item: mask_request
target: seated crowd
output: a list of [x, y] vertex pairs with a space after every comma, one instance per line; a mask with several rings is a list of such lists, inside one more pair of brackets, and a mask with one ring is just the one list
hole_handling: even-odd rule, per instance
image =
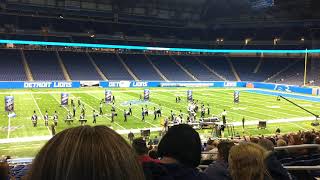
[[[0, 179], [47, 180], [77, 180], [82, 179], [103, 180], [107, 179], [114, 180], [227, 180], [267, 180], [314, 179], [308, 172], [298, 173], [285, 170], [284, 165], [291, 165], [302, 160], [306, 162], [318, 159], [317, 149], [281, 150], [275, 150], [275, 147], [291, 145], [312, 144], [319, 144], [319, 132], [299, 132], [294, 134], [278, 135], [267, 137], [244, 137], [239, 139], [223, 140], [208, 140], [203, 147], [198, 132], [188, 125], [180, 124], [170, 128], [160, 140], [156, 138], [152, 143], [140, 138], [133, 139], [131, 147], [124, 138], [111, 129], [105, 126], [84, 126], [67, 129], [59, 133], [46, 143], [36, 156], [31, 165], [24, 166], [24, 176], [16, 176], [14, 171], [17, 167], [11, 167], [5, 162], [0, 162]], [[309, 165], [320, 165], [320, 164], [307, 164]], [[203, 168], [202, 164], [208, 165]]]

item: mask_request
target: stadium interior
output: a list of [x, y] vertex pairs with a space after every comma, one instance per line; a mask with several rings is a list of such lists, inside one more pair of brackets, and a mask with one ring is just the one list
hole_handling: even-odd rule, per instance
[[[81, 99], [90, 112], [98, 111], [100, 100], [104, 98], [104, 89], [110, 89], [117, 100], [115, 108], [119, 114], [126, 113], [127, 103], [134, 104], [135, 122], [120, 122], [112, 127], [129, 141], [127, 133], [135, 129], [135, 137], [144, 128], [151, 129], [150, 139], [155, 138], [158, 134], [162, 120], [153, 121], [149, 118], [144, 122], [140, 121], [140, 109], [144, 110], [144, 106], [163, 108], [163, 114], [169, 117], [173, 110], [177, 114], [188, 107], [188, 102], [178, 105], [174, 103], [174, 98], [186, 95], [186, 91], [193, 90], [194, 96], [209, 110], [210, 105], [212, 114], [222, 114], [227, 108], [229, 123], [233, 123], [224, 136], [213, 137], [211, 130], [198, 130], [204, 144], [201, 164], [198, 169], [204, 170], [217, 159], [217, 144], [226, 138], [238, 144], [244, 141], [256, 142], [265, 138], [273, 142], [277, 159], [288, 173], [291, 179], [312, 179], [320, 177], [320, 130], [318, 126], [311, 126], [310, 121], [318, 120], [320, 84], [320, 1], [314, 0], [169, 0], [92, 0], [0, 0], [0, 81], [8, 83], [5, 88], [0, 85], [1, 103], [5, 104], [4, 96], [15, 96], [17, 122], [12, 118], [7, 122], [0, 123], [0, 153], [10, 165], [10, 176], [20, 179], [30, 171], [34, 157], [51, 137], [49, 127], [33, 128], [30, 119], [34, 110], [42, 118], [48, 109], [52, 114], [59, 106], [61, 92], [71, 92], [69, 98], [75, 101]], [[22, 90], [10, 84], [16, 82], [32, 83], [55, 82], [81, 82], [81, 88], [41, 89], [31, 86]], [[172, 88], [136, 86], [139, 88], [131, 88], [130, 82], [140, 83], [156, 82], [163, 83], [191, 83], [190, 87], [183, 85]], [[141, 95], [145, 88], [150, 89], [151, 104], [140, 104]], [[269, 129], [257, 129], [256, 123], [261, 120], [280, 122], [271, 124]], [[59, 109], [58, 117], [65, 116], [72, 110], [70, 106]], [[240, 91], [240, 104], [234, 105], [234, 91]], [[223, 82], [224, 86], [212, 88], [205, 83]], [[273, 87], [266, 90], [254, 90], [262, 83]], [[240, 122], [242, 117], [246, 117], [248, 124], [248, 132]], [[58, 133], [69, 127], [61, 124], [56, 128]], [[8, 113], [3, 109], [1, 116], [5, 122], [8, 118]], [[309, 88], [310, 93], [301, 93], [297, 88]], [[151, 150], [157, 149], [158, 143], [150, 144]], [[293, 101], [292, 105], [284, 99], [278, 97], [283, 96]], [[298, 155], [289, 151], [296, 148], [300, 150]], [[117, 88], [110, 88], [112, 82], [118, 82]], [[195, 87], [193, 83], [204, 83], [203, 87]], [[278, 145], [279, 140], [287, 141], [285, 145]], [[102, 82], [107, 82], [109, 86], [101, 86]], [[128, 86], [120, 86], [124, 82], [129, 82]], [[112, 123], [100, 123], [111, 127]], [[283, 84], [284, 89], [276, 88]], [[19, 116], [19, 107], [23, 115]], [[102, 109], [109, 110], [109, 105]], [[25, 97], [32, 105], [26, 103]], [[296, 143], [292, 140], [298, 136]], [[61, 43], [54, 46], [50, 43]], [[274, 132], [279, 129], [284, 132]], [[213, 53], [209, 50], [218, 50]], [[275, 179], [270, 169], [271, 176]], [[98, 121], [103, 119], [102, 115]]]

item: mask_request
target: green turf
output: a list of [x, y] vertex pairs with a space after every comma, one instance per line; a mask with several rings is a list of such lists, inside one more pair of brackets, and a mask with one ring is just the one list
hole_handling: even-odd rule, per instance
[[[15, 138], [35, 136], [46, 136], [50, 135], [50, 130], [44, 126], [44, 122], [42, 116], [48, 110], [49, 116], [53, 116], [54, 111], [58, 111], [59, 121], [57, 129], [58, 132], [66, 128], [79, 125], [78, 121], [80, 114], [80, 109], [78, 108], [76, 114], [76, 120], [73, 125], [68, 125], [64, 123], [67, 112], [72, 107], [60, 107], [60, 92], [70, 92], [70, 98], [74, 98], [77, 104], [77, 99], [81, 99], [86, 109], [86, 114], [88, 121], [87, 125], [93, 125], [92, 120], [92, 111], [95, 110], [98, 112], [100, 99], [104, 98], [104, 89], [98, 88], [83, 88], [81, 89], [59, 89], [55, 90], [49, 89], [6, 90], [0, 90], [0, 105], [4, 103], [4, 97], [8, 95], [13, 95], [15, 99], [15, 111], [18, 117], [8, 120], [7, 114], [4, 109], [0, 113], [0, 139], [8, 138]], [[240, 99], [240, 104], [233, 104], [233, 93], [234, 89], [210, 88], [193, 88], [193, 93], [194, 99], [199, 100], [199, 103], [209, 104], [211, 108], [211, 113], [218, 115], [225, 109], [228, 113], [228, 122], [237, 122], [241, 121], [242, 117], [246, 117], [246, 122], [253, 120], [266, 120], [286, 118], [310, 117], [311, 115], [290, 104], [285, 101], [276, 101], [276, 98], [272, 96], [250, 93], [241, 90]], [[115, 123], [111, 123], [110, 116], [111, 105], [104, 105], [103, 110], [107, 115], [97, 117], [97, 124], [106, 125], [116, 130], [127, 129], [138, 129], [145, 128], [160, 127], [160, 121], [165, 117], [170, 115], [172, 109], [176, 114], [181, 110], [187, 114], [186, 90], [190, 88], [151, 88], [151, 100], [148, 106], [151, 111], [160, 104], [163, 112], [163, 117], [154, 121], [152, 112], [147, 118], [145, 122], [141, 122], [141, 109], [142, 105], [133, 105], [133, 112], [134, 116], [130, 116], [127, 123], [123, 121], [123, 110], [129, 108], [122, 105], [123, 102], [131, 100], [139, 100], [139, 95], [143, 93], [143, 89], [139, 88], [131, 89], [112, 89], [112, 93], [116, 98], [116, 110], [119, 116], [115, 118]], [[310, 124], [310, 120], [305, 122], [291, 122], [275, 124], [268, 124], [268, 128], [264, 130], [259, 130], [254, 126], [247, 126], [243, 133], [242, 127], [235, 127], [236, 134], [245, 135], [273, 134], [276, 128], [280, 127], [283, 132], [288, 132], [302, 130], [309, 130], [313, 128]], [[41, 145], [37, 146], [30, 151], [32, 144], [43, 144], [43, 141], [37, 142], [24, 143], [0, 144], [0, 155], [10, 153], [19, 157], [33, 155]], [[295, 102], [316, 113], [320, 111], [320, 103], [291, 99]], [[31, 123], [31, 119], [34, 109], [39, 116], [38, 127], [34, 128]], [[176, 94], [182, 97], [182, 103], [176, 103], [175, 99]], [[200, 132], [207, 136], [211, 134], [211, 130], [205, 130]], [[20, 149], [15, 147], [25, 145], [25, 147]], [[11, 131], [7, 131], [10, 123]], [[12, 147], [12, 151], [8, 150]]]

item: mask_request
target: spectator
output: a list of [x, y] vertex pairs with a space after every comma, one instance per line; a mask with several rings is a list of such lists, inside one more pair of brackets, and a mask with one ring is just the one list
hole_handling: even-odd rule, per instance
[[303, 143], [306, 144], [313, 144], [314, 142], [315, 136], [310, 132], [305, 132], [303, 135]]
[[233, 142], [229, 141], [222, 141], [218, 144], [217, 148], [218, 148], [218, 160], [209, 165], [205, 172], [209, 178], [213, 179], [215, 178], [221, 180], [231, 180], [231, 178], [230, 174], [228, 170], [228, 162], [229, 152], [231, 148], [235, 145]]
[[3, 180], [8, 180], [10, 179], [9, 174], [9, 166], [7, 162], [0, 162], [0, 179]]
[[156, 135], [153, 141], [154, 146], [155, 145], [158, 145], [159, 141], [159, 140]]
[[158, 163], [161, 161], [154, 159], [150, 158], [148, 155], [148, 149], [146, 145], [146, 141], [142, 138], [138, 138], [133, 140], [132, 145], [133, 148], [136, 152], [138, 156], [138, 159], [140, 163], [150, 162], [154, 162]]
[[216, 160], [217, 158], [218, 151], [217, 146], [219, 142], [216, 139], [215, 141], [210, 139], [207, 141], [207, 145], [205, 149], [205, 152], [209, 153], [207, 154], [203, 154], [202, 157], [202, 165], [204, 161], [205, 162], [210, 161], [211, 164], [212, 160]]
[[290, 180], [290, 176], [287, 170], [285, 169], [284, 168], [277, 158], [274, 151], [274, 147], [273, 143], [270, 140], [266, 139], [260, 139], [258, 143], [258, 145], [259, 145], [265, 149], [267, 151], [265, 159], [265, 164], [268, 171], [274, 180]]
[[319, 145], [320, 143], [320, 138], [318, 136], [316, 139], [315, 137], [314, 143]]
[[286, 146], [287, 146], [287, 142], [285, 140], [281, 139], [279, 139], [278, 141], [277, 139], [276, 145], [277, 147]]
[[[288, 144], [289, 145], [299, 145], [303, 144], [303, 142], [301, 136], [302, 132], [301, 134], [300, 130], [298, 134], [293, 134], [289, 135]], [[300, 149], [298, 150], [289, 150], [289, 152], [296, 155], [300, 155], [307, 154], [308, 152], [308, 150], [306, 149]]]
[[158, 159], [158, 155], [157, 150], [153, 149], [151, 150], [150, 150], [148, 154], [150, 158], [154, 159]]
[[230, 151], [229, 154], [229, 158], [228, 160], [230, 173], [233, 180], [264, 180], [269, 179], [269, 177], [265, 175], [266, 169], [264, 163], [264, 159], [266, 151], [263, 148], [256, 144], [252, 143], [242, 143], [237, 146], [233, 146]]
[[121, 136], [111, 129], [105, 126], [81, 126], [64, 130], [52, 137], [38, 153], [34, 160], [30, 171], [26, 178], [28, 180], [73, 180], [86, 179], [103, 180], [107, 179], [118, 180], [143, 180], [144, 177], [142, 169], [133, 150], [126, 141]]
[[200, 163], [201, 155], [201, 143], [199, 135], [191, 126], [185, 124], [182, 124], [171, 127], [161, 140], [158, 147], [158, 154], [161, 159], [161, 163], [157, 166], [153, 164], [148, 164], [144, 166], [146, 175], [150, 179], [156, 180], [160, 179], [173, 180], [207, 180], [208, 178], [206, 175], [198, 171], [197, 167]]
[[[287, 149], [282, 149], [284, 150], [277, 150], [276, 153], [278, 159], [280, 159], [285, 158], [289, 156], [289, 151], [288, 153]], [[287, 142], [285, 140], [281, 139], [279, 139], [276, 143], [277, 147], [287, 146]]]

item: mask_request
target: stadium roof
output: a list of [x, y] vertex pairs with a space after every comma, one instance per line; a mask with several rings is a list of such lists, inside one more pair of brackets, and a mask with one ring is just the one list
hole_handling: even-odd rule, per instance
[[43, 0], [5, 0], [3, 4], [11, 3], [22, 4], [24, 3], [42, 5], [63, 7], [75, 9], [93, 9], [117, 12], [121, 12], [153, 16], [151, 15], [167, 18], [187, 18], [196, 20], [213, 20], [219, 18], [237, 18], [245, 16], [257, 17], [258, 16], [268, 16], [292, 18], [292, 17], [299, 18], [311, 18], [315, 16], [320, 17], [316, 9], [320, 4], [319, 0], [49, 0], [51, 1]]

